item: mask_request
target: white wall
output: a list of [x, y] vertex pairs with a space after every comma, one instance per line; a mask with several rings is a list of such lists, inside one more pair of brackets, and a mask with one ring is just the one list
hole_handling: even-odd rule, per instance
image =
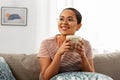
[[[28, 54], [32, 53], [37, 52], [37, 45], [36, 47], [37, 41], [36, 43], [37, 37], [36, 38], [37, 34], [36, 36], [37, 32], [37, 29], [36, 31], [37, 27], [37, 4], [36, 6], [37, 1], [33, 0], [0, 0], [0, 9], [2, 6], [11, 7], [24, 7], [28, 9], [28, 15], [27, 22], [28, 22], [27, 26], [1, 26], [0, 24], [0, 53], [24, 53]], [[1, 19], [1, 15], [0, 17]]]
[[[52, 29], [48, 26], [51, 25], [47, 22], [49, 22], [50, 13], [49, 9], [51, 4], [51, 1], [45, 0], [0, 0], [0, 7], [4, 6], [11, 7], [24, 7], [28, 9], [28, 17], [27, 24], [29, 25], [25, 26], [1, 26], [0, 24], [0, 53], [19, 53], [17, 54], [23, 53], [27, 54], [36, 53], [39, 51], [40, 44], [42, 40], [49, 36], [49, 30]], [[52, 2], [55, 1], [57, 0], [53, 0]], [[0, 17], [1, 19], [1, 15]]]
[[[119, 5], [118, 1], [120, 0], [109, 0], [103, 1], [105, 0], [98, 1], [94, 0], [88, 1], [90, 0], [80, 1], [68, 0], [51, 0], [53, 1], [45, 0], [0, 0], [0, 8], [1, 6], [14, 7], [24, 7], [28, 8], [28, 25], [26, 26], [1, 26], [0, 24], [0, 53], [24, 53], [29, 54], [38, 52], [41, 41], [47, 37], [52, 36], [59, 31], [57, 31], [57, 26], [56, 19], [59, 14], [64, 7], [72, 6], [78, 9], [82, 13], [83, 19], [83, 26], [78, 34], [82, 35], [83, 36], [90, 41], [93, 47], [93, 48], [101, 50], [118, 50], [120, 49], [120, 45], [119, 40], [120, 42], [119, 31], [119, 21], [120, 17], [119, 14], [120, 14], [119, 9]], [[0, 13], [0, 17], [1, 19], [1, 15]], [[72, 2], [72, 1], [73, 1], [73, 5]]]
[[81, 11], [83, 18], [82, 23], [82, 27], [80, 31], [77, 33], [80, 34], [82, 36], [83, 36], [91, 42], [93, 48], [99, 51], [97, 52], [99, 53], [113, 52], [120, 51], [120, 35], [119, 37], [120, 30], [119, 32], [120, 24], [120, 11], [119, 11], [120, 9], [119, 0], [85, 0], [81, 1], [83, 0], [76, 1], [78, 0], [74, 0], [74, 7], [78, 9], [80, 11]]

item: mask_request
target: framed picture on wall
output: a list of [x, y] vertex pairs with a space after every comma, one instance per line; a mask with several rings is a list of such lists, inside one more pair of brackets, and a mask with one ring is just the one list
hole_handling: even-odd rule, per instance
[[12, 26], [27, 26], [27, 8], [19, 7], [1, 7], [1, 25]]

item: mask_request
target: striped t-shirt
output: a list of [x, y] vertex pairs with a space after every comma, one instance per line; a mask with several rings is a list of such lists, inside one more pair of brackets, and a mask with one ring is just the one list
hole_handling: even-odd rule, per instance
[[[73, 51], [72, 52], [66, 53], [63, 54], [61, 60], [60, 68], [58, 69], [60, 69], [59, 72], [75, 71], [81, 71], [81, 58], [79, 54], [77, 52]], [[53, 37], [42, 41], [40, 48], [40, 50], [38, 54], [37, 53], [37, 57], [40, 57], [38, 58], [43, 57], [50, 57], [52, 60], [54, 57], [54, 56], [59, 48], [57, 42], [56, 43], [56, 39], [57, 38]], [[84, 44], [86, 56], [90, 59], [93, 58], [92, 55], [91, 47], [89, 42], [86, 40], [84, 40]]]

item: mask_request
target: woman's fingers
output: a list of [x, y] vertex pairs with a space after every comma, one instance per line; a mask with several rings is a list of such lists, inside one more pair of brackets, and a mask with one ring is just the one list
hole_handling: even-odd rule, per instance
[[80, 53], [80, 55], [83, 51], [84, 53], [84, 42], [82, 41], [78, 41], [80, 42], [76, 44], [75, 47], [76, 52]]

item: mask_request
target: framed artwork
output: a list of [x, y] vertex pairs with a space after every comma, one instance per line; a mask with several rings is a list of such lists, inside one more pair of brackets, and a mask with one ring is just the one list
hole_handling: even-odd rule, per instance
[[1, 25], [15, 26], [27, 26], [27, 8], [19, 7], [1, 7]]

